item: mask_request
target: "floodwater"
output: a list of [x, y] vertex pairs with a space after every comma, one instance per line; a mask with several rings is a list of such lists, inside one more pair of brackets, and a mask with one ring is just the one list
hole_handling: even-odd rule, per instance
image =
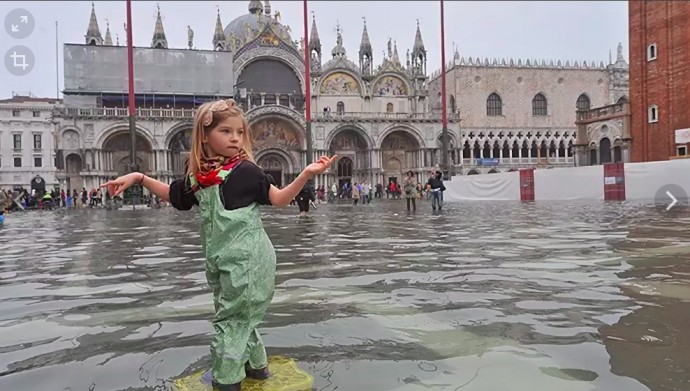
[[[414, 216], [405, 213], [403, 201], [386, 201], [365, 206], [322, 205], [306, 219], [297, 218], [295, 206], [284, 210], [264, 208], [264, 222], [278, 252], [277, 293], [262, 330], [270, 354], [291, 356], [315, 377], [314, 390], [511, 390], [606, 390], [690, 390], [690, 211], [664, 212], [663, 208], [625, 203], [477, 203], [447, 204], [442, 213], [433, 214], [425, 202]], [[74, 390], [169, 390], [175, 378], [209, 365], [211, 298], [205, 280], [195, 212], [180, 212], [167, 208], [160, 210], [115, 211], [95, 210], [12, 213], [0, 231], [0, 390], [47, 391]]]

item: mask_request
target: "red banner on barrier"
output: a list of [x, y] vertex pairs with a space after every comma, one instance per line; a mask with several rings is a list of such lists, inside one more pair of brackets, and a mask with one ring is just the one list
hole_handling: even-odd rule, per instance
[[625, 182], [624, 163], [606, 163], [604, 166], [604, 199], [607, 200], [623, 201], [626, 199], [625, 188]]
[[520, 197], [521, 201], [535, 201], [534, 173], [534, 169], [522, 169], [519, 171], [520, 177]]

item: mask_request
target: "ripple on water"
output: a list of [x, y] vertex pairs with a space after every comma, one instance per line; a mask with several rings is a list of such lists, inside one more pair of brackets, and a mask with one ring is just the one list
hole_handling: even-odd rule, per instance
[[[664, 217], [641, 206], [622, 204], [476, 203], [447, 204], [442, 213], [432, 214], [425, 199], [414, 216], [401, 213], [405, 202], [390, 200], [359, 208], [351, 205], [322, 205], [306, 219], [295, 218], [296, 209], [262, 208], [264, 224], [277, 252], [276, 293], [261, 330], [270, 353], [292, 356], [315, 377], [317, 390], [467, 389], [562, 390], [583, 391], [595, 388], [617, 390], [680, 389], [675, 382], [684, 380], [679, 368], [690, 367], [679, 337], [686, 324], [689, 272], [685, 259], [690, 256], [689, 235]], [[214, 307], [206, 276], [196, 213], [146, 209], [122, 213], [95, 209], [11, 214], [0, 240], [0, 389], [54, 390], [59, 389], [163, 389], [184, 372], [208, 366]], [[666, 365], [638, 365], [639, 357]]]
[[[181, 261], [186, 258], [180, 257], [165, 257], [163, 252], [162, 254], [146, 254], [150, 255], [146, 257], [141, 257], [134, 260], [129, 263], [136, 265], [158, 265], [166, 263], [172, 263]], [[156, 257], [149, 257], [151, 255], [158, 256]]]

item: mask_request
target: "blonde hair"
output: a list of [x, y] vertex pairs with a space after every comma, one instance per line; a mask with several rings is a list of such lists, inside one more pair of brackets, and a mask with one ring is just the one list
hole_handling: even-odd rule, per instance
[[195, 116], [192, 134], [191, 147], [187, 173], [189, 175], [195, 175], [199, 172], [203, 159], [208, 159], [207, 152], [203, 144], [204, 137], [217, 126], [222, 121], [231, 117], [240, 117], [243, 123], [243, 148], [240, 153], [244, 153], [244, 159], [254, 162], [252, 150], [252, 138], [248, 122], [240, 106], [232, 99], [228, 99], [204, 103], [198, 109]]

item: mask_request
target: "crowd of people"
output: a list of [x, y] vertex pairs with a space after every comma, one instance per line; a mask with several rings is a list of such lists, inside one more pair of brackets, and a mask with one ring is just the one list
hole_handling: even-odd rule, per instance
[[[341, 186], [334, 182], [330, 187], [322, 185], [316, 189], [310, 181], [290, 204], [299, 206], [300, 215], [306, 215], [311, 206], [316, 207], [315, 203], [327, 202], [335, 204], [339, 200], [347, 200], [355, 205], [362, 204], [370, 204], [373, 199], [383, 199], [384, 195], [386, 199], [406, 199], [407, 211], [416, 211], [416, 200], [430, 200], [434, 211], [442, 209], [443, 194], [444, 188], [441, 171], [432, 171], [424, 185], [416, 180], [414, 173], [410, 170], [401, 184], [393, 180], [386, 186], [379, 184], [372, 187], [367, 180], [352, 183], [343, 181]], [[88, 192], [84, 187], [81, 191], [55, 189], [48, 191], [27, 190], [23, 188], [17, 188], [13, 190], [0, 189], [0, 214], [16, 210], [50, 210], [56, 208], [73, 208], [77, 209], [87, 207], [93, 208], [104, 207], [109, 208], [121, 206], [123, 201], [121, 196], [111, 197], [106, 188], [103, 192], [100, 188], [95, 188]], [[158, 208], [162, 207], [161, 198], [149, 195], [144, 195], [143, 203], [152, 207]]]
[[421, 183], [417, 181], [413, 172], [409, 170], [402, 183], [392, 180], [385, 187], [380, 183], [373, 187], [365, 180], [361, 182], [343, 182], [340, 186], [335, 182], [329, 187], [322, 185], [315, 189], [311, 184], [307, 184], [295, 201], [300, 207], [301, 216], [309, 212], [309, 201], [335, 203], [341, 200], [347, 200], [355, 205], [362, 204], [370, 204], [373, 199], [383, 199], [385, 193], [386, 199], [406, 199], [408, 211], [416, 211], [416, 201], [425, 199], [431, 201], [432, 210], [442, 210], [443, 193], [446, 189], [443, 183], [442, 174], [439, 170], [430, 172], [426, 183]]
[[4, 211], [23, 210], [49, 210], [55, 208], [78, 208], [88, 206], [95, 207], [103, 204], [103, 195], [100, 189], [94, 189], [89, 193], [84, 187], [82, 191], [74, 190], [66, 190], [54, 189], [47, 191], [32, 189], [31, 192], [23, 188], [16, 188], [13, 190], [0, 190], [0, 205], [4, 206]]
[[[97, 208], [116, 209], [123, 204], [123, 200], [121, 196], [111, 197], [107, 189], [103, 190], [99, 188], [95, 188], [88, 192], [84, 187], [81, 191], [75, 190], [54, 189], [49, 191], [44, 191], [32, 189], [31, 192], [23, 188], [16, 188], [13, 190], [8, 190], [0, 189], [0, 213], [24, 210], [50, 210], [58, 208], [69, 208], [78, 209], [87, 207], [92, 208]], [[146, 205], [157, 208], [161, 207], [161, 201], [159, 197], [148, 195], [144, 195], [141, 201]]]

